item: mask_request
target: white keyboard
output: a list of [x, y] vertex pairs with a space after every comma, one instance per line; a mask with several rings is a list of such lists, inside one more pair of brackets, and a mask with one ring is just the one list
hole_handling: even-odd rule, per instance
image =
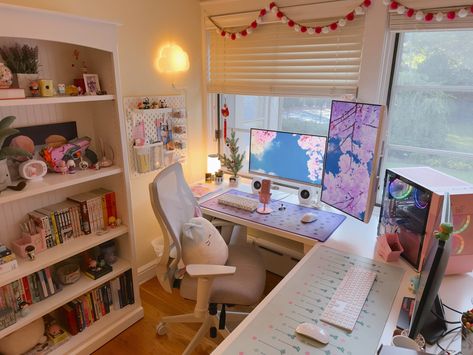
[[354, 266], [350, 268], [329, 302], [321, 316], [320, 320], [337, 326], [347, 330], [352, 331], [376, 277], [376, 272], [359, 267]]
[[218, 203], [238, 208], [244, 210], [252, 212], [256, 210], [259, 204], [259, 201], [254, 199], [242, 196], [227, 193], [222, 195], [218, 199]]

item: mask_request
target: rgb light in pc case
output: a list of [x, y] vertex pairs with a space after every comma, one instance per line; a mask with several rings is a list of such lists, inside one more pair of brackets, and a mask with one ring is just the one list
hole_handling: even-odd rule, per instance
[[447, 268], [446, 274], [466, 272], [473, 270], [473, 228], [470, 223], [473, 215], [473, 185], [426, 167], [410, 168], [387, 169], [386, 174], [378, 230], [379, 235], [387, 233], [397, 233], [404, 250], [402, 257], [416, 269], [421, 271], [424, 258], [428, 250], [431, 238], [440, 221], [440, 216], [444, 193], [449, 191], [452, 209], [454, 230], [452, 237], [451, 257]]

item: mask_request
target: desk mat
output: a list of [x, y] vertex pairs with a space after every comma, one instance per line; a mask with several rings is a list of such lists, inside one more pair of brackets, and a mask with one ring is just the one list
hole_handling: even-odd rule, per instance
[[[319, 246], [310, 258], [260, 312], [232, 343], [225, 349], [224, 353], [244, 355], [249, 354], [320, 354], [331, 355], [335, 354], [354, 355], [375, 354], [394, 300], [404, 273], [402, 269], [366, 258], [344, 253], [324, 246]], [[351, 333], [319, 320], [322, 313], [348, 269], [354, 264], [377, 272], [377, 276], [354, 328]], [[296, 334], [294, 329], [302, 322], [312, 322], [325, 329], [330, 339], [328, 344], [324, 345]]]
[[[257, 212], [250, 212], [234, 207], [224, 205], [218, 203], [218, 196], [200, 204], [202, 207], [206, 208], [264, 225], [270, 227], [278, 229], [323, 242], [329, 238], [330, 236], [346, 218], [342, 215], [289, 203], [284, 203], [285, 210], [280, 211], [281, 201], [272, 201], [269, 205], [274, 211], [270, 214], [265, 215]], [[300, 220], [303, 215], [308, 212], [315, 213], [317, 220], [311, 223], [302, 223]], [[248, 197], [255, 199], [255, 195], [248, 193], [232, 189], [225, 194], [233, 194]]]

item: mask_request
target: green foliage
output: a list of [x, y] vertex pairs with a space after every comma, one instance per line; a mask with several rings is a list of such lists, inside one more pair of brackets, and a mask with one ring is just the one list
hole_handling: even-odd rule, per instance
[[15, 118], [14, 116], [7, 116], [0, 121], [0, 147], [2, 147], [0, 150], [0, 160], [6, 159], [7, 157], [14, 156], [25, 156], [31, 158], [30, 153], [20, 148], [12, 147], [3, 147], [5, 140], [10, 136], [20, 132], [16, 129], [8, 127], [14, 122]]
[[238, 147], [239, 138], [236, 138], [235, 132], [236, 131], [232, 130], [230, 136], [225, 141], [230, 153], [228, 157], [226, 154], [220, 155], [220, 159], [224, 167], [231, 171], [233, 176], [236, 177], [238, 173], [241, 169], [243, 165], [244, 156], [246, 155], [244, 151], [241, 155], [239, 152], [239, 145]]
[[32, 47], [25, 45], [21, 46], [17, 43], [12, 47], [4, 46], [0, 47], [0, 54], [4, 61], [7, 67], [14, 73], [34, 74], [38, 73], [39, 62], [38, 57], [38, 46]]

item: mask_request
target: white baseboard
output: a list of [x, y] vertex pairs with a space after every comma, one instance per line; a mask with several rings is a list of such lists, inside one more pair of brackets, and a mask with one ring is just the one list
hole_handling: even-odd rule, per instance
[[137, 269], [138, 282], [140, 285], [156, 276], [156, 273], [157, 259], [155, 259], [141, 266]]

